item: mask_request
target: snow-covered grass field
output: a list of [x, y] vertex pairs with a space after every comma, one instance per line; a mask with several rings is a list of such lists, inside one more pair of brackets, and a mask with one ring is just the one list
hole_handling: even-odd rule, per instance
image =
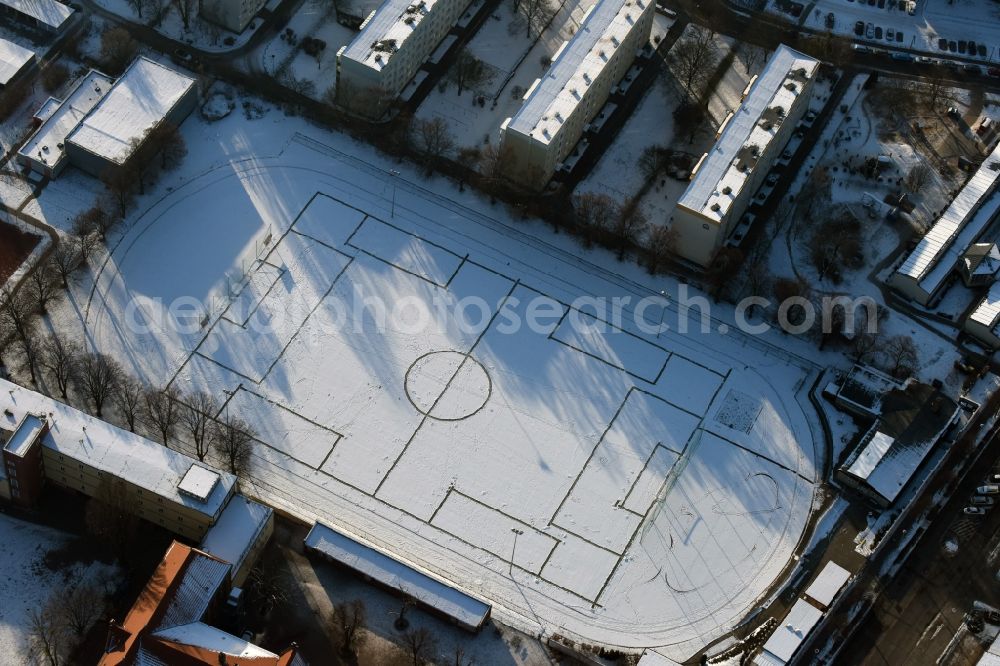
[[[303, 518], [331, 522], [494, 602], [497, 617], [529, 631], [557, 632], [589, 642], [633, 648], [661, 645], [681, 659], [729, 629], [766, 593], [791, 557], [808, 521], [817, 474], [816, 418], [805, 398], [817, 370], [761, 340], [720, 333], [721, 319], [703, 333], [644, 333], [636, 322], [688, 321], [692, 313], [657, 304], [637, 313], [636, 302], [671, 286], [596, 253], [585, 259], [569, 240], [513, 220], [472, 193], [460, 194], [448, 181], [419, 179], [409, 167], [381, 160], [369, 149], [274, 112], [250, 122], [237, 113], [211, 125], [193, 117], [182, 127], [191, 150], [184, 168], [144, 197], [138, 213], [111, 240], [111, 252], [49, 312], [58, 333], [84, 339], [151, 384], [210, 392], [260, 433], [246, 490]], [[627, 297], [620, 320], [599, 327], [580, 297]], [[382, 319], [380, 301], [393, 315]]]

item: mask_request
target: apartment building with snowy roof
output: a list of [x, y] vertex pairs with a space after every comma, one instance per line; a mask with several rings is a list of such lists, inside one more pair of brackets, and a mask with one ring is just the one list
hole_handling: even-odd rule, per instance
[[425, 61], [455, 24], [469, 5], [471, 0], [387, 0], [362, 22], [359, 34], [337, 52], [337, 96], [339, 104], [358, 114], [377, 119], [397, 98]]
[[21, 22], [31, 25], [47, 33], [58, 34], [67, 26], [74, 9], [56, 0], [0, 0], [0, 14], [6, 14]]
[[656, 5], [652, 0], [598, 0], [587, 12], [576, 34], [558, 49], [547, 72], [530, 86], [518, 111], [501, 125], [501, 149], [504, 155], [504, 172], [508, 178], [526, 187], [537, 190], [544, 187], [577, 144], [586, 128], [604, 105], [616, 84], [622, 79], [640, 51], [649, 41]]
[[179, 125], [197, 105], [197, 85], [193, 78], [144, 57], [138, 57], [117, 81], [93, 69], [83, 77], [64, 100], [48, 99], [38, 115], [43, 121], [17, 153], [17, 162], [23, 167], [50, 178], [56, 177], [70, 163], [97, 177], [111, 169], [125, 167], [155, 129], [167, 123]]
[[111, 489], [120, 494], [136, 515], [192, 540], [200, 540], [220, 518], [235, 490], [236, 480], [233, 475], [214, 469], [187, 456], [133, 433], [121, 429], [53, 399], [4, 380], [0, 380], [0, 433], [6, 431], [3, 453], [4, 474], [0, 476], [0, 486], [7, 485], [1, 495], [20, 505], [30, 506], [37, 498], [42, 484], [50, 483], [89, 497], [100, 496]]
[[1000, 183], [1000, 145], [998, 145], [959, 192], [944, 212], [888, 279], [889, 285], [906, 297], [924, 306], [931, 306], [943, 293], [949, 277], [967, 255], [970, 249], [1000, 212], [1000, 198], [997, 194]]
[[714, 145], [698, 162], [692, 172], [691, 181], [677, 203], [670, 222], [677, 233], [677, 251], [685, 259], [706, 267], [742, 219], [755, 193], [760, 187], [806, 111], [820, 62], [782, 44], [771, 56], [764, 70], [748, 84], [739, 107], [728, 115], [719, 128]]

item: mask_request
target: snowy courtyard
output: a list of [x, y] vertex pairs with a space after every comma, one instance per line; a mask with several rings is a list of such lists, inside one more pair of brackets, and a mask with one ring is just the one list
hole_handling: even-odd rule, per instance
[[[297, 515], [340, 527], [491, 601], [498, 618], [530, 631], [542, 630], [612, 647], [659, 647], [681, 659], [732, 627], [765, 596], [789, 562], [809, 519], [820, 446], [808, 398], [816, 369], [714, 321], [709, 332], [649, 334], [636, 322], [685, 321], [675, 305], [634, 308], [647, 290], [554, 244], [483, 214], [443, 195], [454, 190], [432, 181], [434, 192], [348, 153], [365, 149], [306, 127], [279, 137], [232, 118], [192, 139], [194, 165], [215, 140], [233, 154], [154, 199], [116, 242], [91, 283], [74, 289], [51, 318], [64, 335], [80, 335], [152, 385], [208, 391], [254, 427], [259, 436], [246, 491]], [[628, 297], [619, 318], [596, 319], [581, 298]], [[266, 135], [273, 153], [254, 152], [254, 138]]]

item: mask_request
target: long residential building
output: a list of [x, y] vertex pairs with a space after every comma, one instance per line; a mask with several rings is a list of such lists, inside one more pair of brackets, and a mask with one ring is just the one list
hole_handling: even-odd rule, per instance
[[782, 44], [771, 56], [764, 70], [747, 88], [740, 106], [724, 120], [711, 150], [702, 157], [693, 170], [690, 184], [678, 201], [670, 223], [678, 233], [677, 251], [684, 258], [702, 266], [708, 266], [719, 249], [742, 218], [755, 193], [762, 184], [775, 160], [781, 153], [808, 107], [808, 101], [819, 67], [818, 61]]
[[602, 108], [614, 87], [623, 77], [638, 53], [649, 41], [655, 10], [654, 0], [598, 0], [588, 11], [575, 35], [560, 47], [544, 77], [536, 80], [526, 93], [521, 108], [501, 125], [501, 149], [505, 155], [504, 168], [507, 177], [531, 189], [542, 189], [580, 139], [587, 125]]
[[949, 206], [889, 279], [889, 285], [908, 298], [926, 306], [933, 304], [943, 292], [942, 288], [964, 254], [995, 218], [1000, 210], [1000, 196], [996, 196], [1000, 179], [1000, 144], [959, 192]]
[[74, 9], [57, 0], [0, 0], [0, 13], [10, 15], [19, 21], [32, 25], [46, 32], [53, 33], [59, 33], [67, 26]]
[[360, 33], [337, 53], [337, 96], [340, 104], [358, 114], [374, 118], [379, 117], [400, 94], [438, 44], [446, 35], [469, 5], [471, 0], [387, 0], [362, 22]]
[[4, 380], [0, 380], [0, 432], [7, 431], [3, 453], [4, 473], [0, 475], [0, 494], [18, 504], [29, 505], [35, 501], [42, 483], [51, 483], [90, 497], [111, 497], [130, 507], [136, 515], [192, 540], [200, 540], [219, 519], [235, 488], [236, 480], [233, 475], [213, 469], [185, 455], [133, 433], [121, 429], [57, 401]]

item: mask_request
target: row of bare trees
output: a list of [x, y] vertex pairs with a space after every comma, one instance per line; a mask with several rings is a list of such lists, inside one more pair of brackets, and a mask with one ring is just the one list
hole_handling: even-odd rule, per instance
[[55, 589], [43, 604], [28, 611], [28, 638], [29, 658], [34, 663], [46, 666], [59, 666], [70, 663], [70, 657], [74, 649], [80, 644], [91, 627], [103, 614], [107, 605], [107, 590], [93, 581], [76, 582], [72, 587]]

